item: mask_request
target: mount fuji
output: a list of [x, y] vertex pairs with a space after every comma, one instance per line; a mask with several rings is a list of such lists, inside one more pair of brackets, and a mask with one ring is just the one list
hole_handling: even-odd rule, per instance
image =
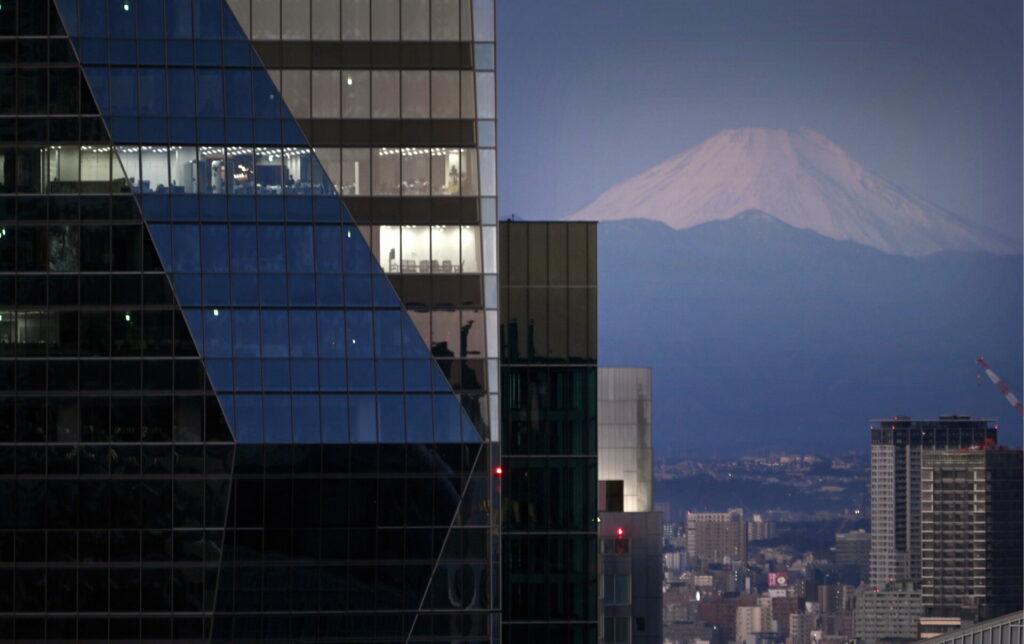
[[605, 221], [636, 218], [658, 221], [679, 230], [753, 211], [765, 212], [796, 228], [813, 231], [832, 239], [859, 243], [890, 254], [919, 257], [946, 250], [1017, 254], [1021, 246], [980, 225], [966, 220], [871, 173], [825, 136], [807, 128], [795, 131], [745, 128], [723, 131], [700, 144], [612, 188], [568, 219]]
[[807, 129], [795, 132], [745, 129], [728, 131], [612, 189], [572, 218], [604, 221], [598, 226], [600, 355], [604, 366], [647, 364], [655, 370], [655, 443], [660, 454], [711, 455], [719, 448], [733, 454], [753, 449], [795, 449], [829, 453], [866, 449], [867, 419], [902, 414], [928, 418], [949, 412], [1001, 419], [1000, 443], [1019, 444], [1024, 427], [994, 387], [976, 380], [975, 358], [982, 354], [998, 361], [998, 372], [1015, 391], [1024, 380], [1024, 337], [1021, 247], [903, 190], [865, 170], [828, 139]]

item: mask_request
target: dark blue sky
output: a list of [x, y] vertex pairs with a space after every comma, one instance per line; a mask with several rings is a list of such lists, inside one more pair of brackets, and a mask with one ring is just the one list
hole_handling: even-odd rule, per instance
[[728, 128], [747, 126], [786, 128], [812, 127], [833, 140], [866, 167], [933, 202], [1020, 239], [1022, 203], [1021, 1], [952, 2], [947, 0], [762, 2], [671, 0], [502, 0], [498, 1], [500, 174], [503, 213], [529, 218], [560, 218], [578, 210], [606, 189]]

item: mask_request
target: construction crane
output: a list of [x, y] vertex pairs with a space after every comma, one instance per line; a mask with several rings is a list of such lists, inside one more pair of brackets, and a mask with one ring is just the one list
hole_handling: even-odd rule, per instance
[[1009, 389], [1003, 382], [999, 376], [989, 367], [985, 361], [984, 357], [978, 357], [977, 362], [983, 369], [988, 377], [996, 386], [1011, 405], [1024, 417], [1024, 405]]

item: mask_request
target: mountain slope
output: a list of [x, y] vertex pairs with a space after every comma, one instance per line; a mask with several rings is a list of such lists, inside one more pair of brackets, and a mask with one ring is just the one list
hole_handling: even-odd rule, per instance
[[830, 239], [811, 231], [797, 229], [766, 213], [748, 212], [729, 220], [712, 222], [679, 231], [657, 222], [636, 219], [599, 225], [601, 363], [605, 365], [650, 365], [654, 368], [656, 445], [660, 453], [711, 455], [712, 451], [769, 447], [833, 452], [866, 448], [868, 419], [901, 413], [924, 417], [955, 413], [1001, 418], [1003, 442], [1020, 444], [1021, 421], [988, 381], [977, 384], [974, 358], [986, 354], [1009, 385], [1019, 391], [1022, 383], [1021, 257], [944, 251], [921, 259], [892, 255], [858, 244]]
[[632, 218], [644, 218], [662, 222], [678, 230], [731, 217], [750, 209], [766, 212], [797, 228], [809, 229], [833, 239], [857, 242], [891, 254], [920, 256], [943, 250], [981, 250], [998, 253], [1020, 253], [1020, 247], [983, 227], [973, 224], [898, 187], [866, 170], [827, 138], [811, 130], [788, 131], [748, 128], [725, 131], [645, 172], [614, 187], [569, 219], [605, 221]]

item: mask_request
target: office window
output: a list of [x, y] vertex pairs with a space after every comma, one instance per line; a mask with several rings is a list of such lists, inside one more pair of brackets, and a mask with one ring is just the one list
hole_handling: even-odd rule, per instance
[[404, 148], [402, 152], [402, 196], [428, 196], [430, 192], [430, 159], [431, 150], [427, 148]]
[[[163, 15], [162, 6], [152, 5], [140, 7], [139, 27], [140, 35], [147, 36], [159, 37], [164, 35]], [[236, 18], [244, 31], [249, 31], [251, 27], [252, 0], [226, 0], [231, 12]]]
[[370, 36], [371, 0], [341, 0], [341, 26], [342, 40], [369, 40]]
[[372, 118], [398, 118], [400, 114], [400, 76], [398, 71], [372, 71], [371, 76], [372, 106]]
[[313, 70], [311, 79], [312, 89], [312, 118], [341, 118], [341, 72], [337, 70]]
[[430, 114], [430, 73], [426, 71], [401, 71], [401, 84], [402, 118], [428, 118]]
[[601, 510], [611, 512], [622, 512], [624, 501], [624, 482], [620, 480], [609, 480], [605, 481], [599, 481], [599, 493], [603, 492], [603, 496], [600, 500], [601, 505], [599, 507]]
[[79, 160], [80, 148], [76, 146], [60, 146], [58, 149], [50, 149], [48, 163], [49, 178], [52, 192], [63, 192], [61, 183], [65, 182], [69, 184], [79, 182]]
[[430, 226], [402, 226], [401, 230], [402, 264], [403, 272], [414, 273], [430, 273]]
[[460, 39], [460, 31], [459, 0], [431, 0], [431, 39], [452, 41]]
[[459, 195], [462, 177], [460, 149], [454, 148], [436, 148], [431, 150], [431, 194], [436, 196]]
[[179, 146], [173, 146], [169, 152], [170, 170], [170, 193], [182, 192], [193, 193], [197, 192], [197, 179], [196, 175], [197, 163], [197, 151], [195, 147]]
[[473, 18], [473, 39], [477, 41], [494, 41], [494, 0], [473, 0], [472, 12]]
[[474, 46], [474, 64], [476, 69], [481, 70], [494, 70], [495, 64], [495, 52], [493, 44], [478, 44]]
[[295, 118], [304, 119], [310, 118], [311, 112], [310, 97], [311, 93], [310, 82], [310, 70], [282, 70], [281, 75], [281, 83], [280, 90], [285, 102]]
[[[424, 226], [375, 226], [372, 231], [374, 253], [386, 272], [421, 273], [480, 273], [480, 247], [478, 227], [472, 226], [442, 225]], [[479, 327], [482, 334], [482, 322]]]
[[496, 143], [496, 129], [494, 121], [477, 121], [478, 145], [481, 147], [495, 147]]
[[461, 263], [459, 272], [477, 273], [482, 271], [480, 233], [480, 227], [464, 226], [461, 229]]
[[396, 196], [401, 194], [400, 188], [401, 166], [401, 150], [397, 148], [374, 148], [372, 156], [372, 194], [376, 196]]
[[398, 40], [400, 31], [399, 21], [400, 11], [400, 5], [399, 0], [371, 0], [371, 19], [372, 39], [376, 41]]
[[603, 574], [602, 580], [603, 586], [603, 602], [607, 605], [626, 605], [631, 603], [630, 574], [609, 574]]
[[281, 37], [281, 0], [252, 0], [252, 39], [257, 40], [275, 40]]
[[365, 196], [370, 194], [371, 159], [371, 151], [367, 148], [342, 148], [341, 153], [341, 191], [342, 195]]
[[314, 152], [324, 172], [336, 191], [342, 195], [341, 184], [342, 179], [341, 162], [341, 148], [316, 148]]
[[430, 71], [430, 87], [431, 117], [436, 118], [459, 118], [460, 114], [459, 97], [459, 71]]
[[370, 106], [370, 71], [342, 70], [341, 75], [342, 103], [342, 117], [347, 118], [369, 118], [371, 113]]
[[431, 227], [431, 272], [449, 273], [454, 272], [462, 272], [460, 237], [460, 230], [458, 226], [442, 225]]
[[604, 617], [604, 641], [610, 644], [628, 644], [630, 641], [630, 617]]
[[483, 149], [478, 151], [479, 163], [479, 186], [480, 194], [484, 196], [496, 196], [496, 152], [492, 149]]
[[9, 193], [15, 190], [15, 149], [0, 149], [0, 193]]
[[311, 35], [310, 28], [310, 0], [282, 0], [282, 40], [310, 40]]
[[628, 538], [610, 537], [606, 537], [601, 539], [601, 550], [602, 554], [629, 554], [630, 544]]
[[461, 0], [460, 5], [460, 40], [465, 41], [469, 41], [474, 39], [473, 28], [473, 9], [472, 4], [473, 0]]
[[401, 256], [401, 226], [381, 226], [374, 229], [375, 248], [375, 255], [385, 272], [395, 273], [401, 270], [400, 260]]
[[475, 72], [469, 71], [462, 71], [460, 88], [461, 94], [461, 118], [466, 119], [472, 119], [477, 118], [477, 112], [476, 108], [477, 100], [476, 93]]
[[168, 152], [166, 148], [153, 146], [141, 146], [138, 156], [141, 161], [141, 179], [140, 190], [145, 191], [166, 192], [169, 184], [170, 169]]
[[430, 39], [430, 0], [401, 0], [401, 40], [425, 41]]
[[340, 39], [341, 13], [342, 7], [337, 0], [311, 0], [311, 19], [312, 27], [311, 36], [313, 40], [324, 40], [331, 41]]
[[48, 249], [49, 253], [48, 270], [53, 271], [77, 271], [79, 267], [79, 228], [75, 226], [63, 226], [58, 225], [50, 227]]
[[495, 74], [492, 72], [478, 72], [476, 76], [477, 110], [478, 118], [485, 119], [491, 119], [495, 118]]
[[[41, 155], [39, 150], [22, 149], [17, 160], [17, 186], [21, 192], [44, 192], [61, 193], [84, 192], [117, 192], [129, 188], [130, 183], [110, 146], [82, 146], [52, 146]], [[138, 180], [138, 154], [132, 157], [134, 180]], [[4, 163], [12, 162], [9, 157]]]
[[462, 196], [475, 196], [479, 194], [479, 177], [477, 159], [477, 150], [472, 148], [463, 148], [460, 155], [461, 159], [460, 186]]

